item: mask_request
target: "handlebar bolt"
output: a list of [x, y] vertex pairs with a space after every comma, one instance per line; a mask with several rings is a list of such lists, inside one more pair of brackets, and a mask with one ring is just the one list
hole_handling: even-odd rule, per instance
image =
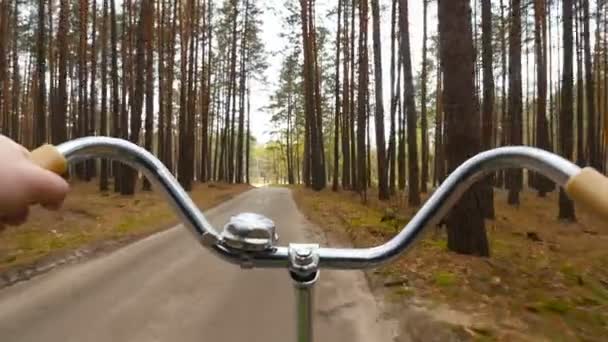
[[297, 250], [296, 249], [296, 254], [297, 258], [302, 260], [306, 260], [310, 258], [312, 254], [312, 252], [310, 249], [306, 248], [302, 248]]
[[312, 274], [317, 272], [319, 265], [319, 256], [317, 251], [319, 246], [315, 244], [292, 244], [289, 246], [290, 266], [290, 270], [295, 273], [304, 276]]

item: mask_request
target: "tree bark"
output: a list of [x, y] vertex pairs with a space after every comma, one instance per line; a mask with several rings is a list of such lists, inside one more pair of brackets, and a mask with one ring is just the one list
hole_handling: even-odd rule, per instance
[[391, 21], [391, 47], [390, 82], [391, 89], [390, 116], [390, 122], [389, 145], [388, 151], [389, 167], [389, 187], [391, 195], [396, 194], [396, 124], [395, 120], [397, 103], [397, 96], [395, 92], [395, 63], [396, 65], [395, 54], [396, 28], [397, 8], [397, 0], [392, 0]]
[[[332, 191], [338, 191], [339, 185], [339, 155], [340, 151], [339, 147], [340, 137], [340, 103], [340, 60], [341, 46], [340, 42], [342, 37], [341, 36], [342, 0], [338, 0], [337, 17], [336, 49], [336, 59], [335, 78], [334, 80], [335, 84], [334, 95], [335, 99], [334, 118], [334, 154], [333, 177]], [[292, 179], [292, 174], [287, 177]]]
[[595, 84], [592, 63], [590, 40], [590, 27], [589, 0], [581, 0], [583, 9], [584, 20], [583, 21], [584, 43], [584, 52], [585, 74], [587, 109], [587, 142], [588, 156], [587, 161], [592, 167], [601, 168], [601, 159], [598, 151], [598, 147], [601, 143], [597, 137], [596, 131], [597, 131], [596, 121]]
[[[507, 131], [509, 135], [509, 144], [514, 145], [522, 145], [522, 88], [521, 65], [521, 0], [512, 0], [511, 7], [511, 20], [509, 40], [509, 123]], [[522, 169], [513, 169], [507, 171], [507, 189], [509, 190], [508, 201], [509, 205], [520, 205], [519, 194], [523, 187], [523, 173]]]
[[[471, 27], [470, 8], [468, 0], [438, 0], [438, 12], [440, 43], [441, 65], [444, 77], [444, 94], [445, 114], [447, 122], [447, 135], [446, 150], [449, 172], [453, 170], [470, 157], [474, 155], [480, 150], [479, 123], [475, 102], [473, 45]], [[459, 253], [489, 256], [489, 250], [480, 201], [479, 187], [475, 186], [464, 194], [452, 210], [447, 219], [448, 235], [448, 248]]]
[[368, 24], [368, 8], [367, 1], [359, 1], [359, 49], [358, 64], [359, 68], [357, 116], [357, 187], [357, 191], [362, 194], [366, 191], [367, 187], [366, 144], [365, 140], [366, 132], [366, 95], [368, 91], [368, 83], [369, 67], [367, 42]]
[[[534, 0], [535, 20], [535, 39], [537, 71], [537, 98], [536, 103], [537, 107], [536, 124], [536, 139], [537, 147], [551, 152], [551, 147], [549, 139], [549, 134], [547, 120], [546, 116], [547, 112], [546, 104], [547, 100], [547, 35], [545, 0]], [[535, 174], [535, 181], [534, 183], [540, 197], [544, 197], [546, 193], [553, 190], [554, 184], [547, 178], [539, 174]]]
[[390, 196], [387, 169], [385, 139], [384, 116], [383, 80], [381, 44], [380, 19], [380, 12], [378, 0], [371, 0], [372, 13], [373, 19], [373, 37], [374, 59], [375, 101], [375, 124], [376, 142], [378, 185], [379, 200], [388, 200]]
[[[153, 142], [154, 128], [154, 114], [153, 110], [154, 102], [154, 59], [153, 55], [154, 51], [154, 3], [152, 0], [148, 0], [148, 4], [146, 7], [146, 20], [144, 29], [145, 51], [145, 79], [145, 128], [144, 147], [150, 152], [154, 154]], [[144, 178], [142, 189], [145, 191], [151, 191], [151, 185], [147, 178]]]
[[37, 83], [38, 87], [36, 96], [34, 102], [35, 124], [34, 145], [39, 146], [45, 143], [46, 139], [46, 83], [45, 79], [46, 69], [45, 33], [45, 0], [38, 0], [38, 23], [37, 42], [36, 46], [37, 50]]
[[[493, 56], [492, 37], [492, 9], [490, 0], [481, 0], [482, 14], [482, 55], [483, 83], [482, 144], [483, 150], [490, 150], [492, 146], [493, 119], [495, 95]], [[486, 218], [493, 219], [495, 215], [494, 205], [493, 182], [492, 176], [485, 178], [482, 188], [484, 200], [481, 203], [484, 208], [484, 214]]]
[[422, 193], [426, 193], [429, 179], [429, 151], [428, 134], [427, 111], [427, 64], [428, 64], [427, 57], [427, 22], [428, 0], [423, 0], [423, 36], [422, 59], [421, 82], [421, 158], [422, 165], [421, 170], [421, 186], [420, 190]]
[[[343, 67], [344, 75], [343, 79], [342, 124], [342, 156], [343, 160], [342, 165], [342, 187], [345, 189], [351, 189], [351, 166], [350, 143], [350, 117], [352, 114], [350, 111], [350, 103], [351, 99], [350, 94], [350, 90], [351, 82], [349, 77], [350, 73], [349, 69], [350, 65], [349, 38], [348, 5], [348, 0], [344, 0], [344, 17], [343, 21], [344, 33], [342, 38], [344, 43], [344, 54]], [[354, 9], [350, 8], [352, 12]]]
[[418, 149], [417, 146], [417, 116], [415, 104], [410, 43], [408, 17], [408, 0], [401, 0], [400, 5], [400, 26], [401, 44], [400, 48], [404, 66], [404, 102], [407, 119], [408, 171], [408, 203], [411, 207], [420, 205], [419, 181]]
[[[100, 133], [103, 137], [108, 135], [107, 97], [108, 92], [107, 85], [107, 57], [108, 23], [108, 0], [103, 0], [103, 9], [101, 31], [101, 97], [100, 120]], [[99, 186], [99, 190], [103, 192], [107, 191], [109, 187], [108, 182], [108, 164], [106, 159], [102, 159], [100, 169]]]
[[[561, 107], [559, 125], [560, 152], [564, 158], [572, 159], [573, 149], [573, 132], [572, 128], [573, 116], [573, 58], [572, 54], [573, 46], [573, 7], [572, 0], [563, 0], [563, 45], [564, 49], [563, 58], [563, 66], [561, 96]], [[559, 204], [559, 212], [558, 217], [562, 220], [575, 221], [576, 219], [573, 202], [566, 196], [563, 189], [560, 189]]]

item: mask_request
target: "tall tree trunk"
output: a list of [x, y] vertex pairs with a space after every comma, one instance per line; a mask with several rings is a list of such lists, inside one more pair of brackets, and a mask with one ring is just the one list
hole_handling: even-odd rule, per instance
[[[509, 144], [514, 145], [522, 145], [522, 88], [521, 65], [521, 48], [522, 44], [521, 39], [521, 0], [512, 0], [511, 5], [511, 20], [509, 40], [509, 126], [507, 130], [509, 134]], [[522, 169], [512, 169], [507, 172], [508, 203], [511, 205], [520, 205], [519, 194], [523, 186], [523, 173]]]
[[[492, 148], [492, 143], [493, 119], [495, 94], [493, 54], [492, 39], [492, 9], [490, 0], [481, 0], [482, 22], [482, 49], [483, 87], [482, 140], [482, 149], [489, 150]], [[493, 181], [492, 177], [487, 177], [482, 188], [484, 200], [481, 203], [484, 208], [484, 214], [486, 218], [494, 219], [495, 213], [494, 206]]]
[[[96, 130], [97, 110], [97, 66], [97, 19], [98, 15], [97, 6], [97, 1], [93, 1], [92, 10], [92, 40], [90, 50], [91, 48], [91, 71], [89, 107], [87, 111], [87, 115], [85, 124], [87, 136], [92, 136], [97, 134]], [[87, 177], [91, 178], [96, 176], [96, 161], [92, 160], [88, 160], [85, 164], [86, 172]]]
[[384, 117], [383, 81], [381, 44], [380, 19], [380, 12], [378, 0], [372, 0], [371, 2], [373, 21], [373, 37], [374, 59], [375, 101], [375, 125], [376, 141], [377, 163], [379, 200], [387, 200], [390, 196], [388, 180], [386, 156], [385, 138]]
[[248, 63], [248, 42], [247, 35], [249, 28], [249, 0], [245, 0], [244, 28], [241, 40], [241, 60], [240, 82], [239, 89], [240, 93], [239, 123], [237, 141], [237, 164], [236, 183], [244, 183], [244, 164], [243, 166], [244, 158], [244, 139], [245, 129], [244, 125], [245, 121], [245, 100], [247, 71], [246, 67]]
[[428, 65], [427, 56], [427, 24], [428, 0], [423, 0], [423, 36], [422, 59], [421, 82], [421, 145], [422, 143], [421, 152], [422, 161], [421, 186], [420, 191], [426, 194], [429, 180], [429, 151], [427, 113], [427, 63]]
[[[154, 1], [148, 0], [149, 3], [146, 7], [146, 21], [144, 29], [145, 51], [145, 80], [145, 131], [144, 146], [149, 152], [154, 153], [153, 145], [154, 125], [154, 114], [153, 110], [154, 102], [154, 59], [153, 55], [154, 49]], [[147, 178], [144, 178], [143, 185], [143, 190], [147, 191], [151, 190], [151, 185]]]
[[575, 5], [575, 12], [574, 16], [575, 36], [576, 66], [577, 77], [576, 84], [576, 163], [583, 168], [586, 158], [585, 159], [584, 123], [584, 91], [585, 83], [583, 75], [583, 50], [581, 46], [584, 40], [583, 23], [584, 19], [582, 6], [580, 6], [582, 1], [578, 1]]
[[355, 54], [356, 46], [355, 41], [356, 34], [355, 25], [357, 4], [356, 0], [352, 0], [351, 5], [351, 27], [350, 44], [351, 48], [350, 55], [350, 105], [349, 114], [350, 145], [351, 183], [351, 189], [356, 190], [358, 186], [357, 171], [358, 166], [357, 159], [357, 139], [355, 133], [355, 121], [357, 114], [356, 108], [355, 93], [356, 86], [355, 75], [356, 64], [355, 59]]
[[38, 87], [34, 102], [35, 123], [34, 146], [41, 146], [46, 140], [46, 83], [45, 79], [46, 71], [45, 32], [45, 0], [38, 0], [38, 23], [37, 42], [36, 46], [37, 50], [37, 83]]
[[319, 63], [316, 35], [315, 12], [314, 0], [311, 0], [311, 6], [309, 6], [309, 26], [310, 24], [309, 30], [312, 45], [311, 54], [313, 62], [314, 74], [314, 85], [316, 120], [316, 126], [313, 127], [317, 130], [317, 148], [312, 152], [319, 155], [319, 164], [317, 169], [313, 170], [318, 183], [317, 187], [325, 188], [327, 179], [326, 174], [325, 153], [323, 131], [323, 115], [321, 91], [321, 73]]
[[[537, 147], [551, 152], [551, 147], [549, 137], [548, 125], [546, 116], [547, 108], [546, 109], [547, 98], [547, 28], [545, 0], [535, 0], [534, 4], [535, 16], [535, 39], [537, 71], [537, 98], [536, 103], [537, 107], [536, 124], [536, 141]], [[535, 181], [534, 183], [540, 197], [544, 197], [546, 193], [552, 191], [554, 187], [553, 183], [547, 178], [539, 174], [535, 174]]]
[[[77, 133], [79, 137], [87, 136], [88, 112], [88, 96], [87, 85], [88, 81], [87, 64], [87, 51], [88, 29], [89, 0], [79, 0], [79, 36], [78, 59], [78, 110]], [[90, 176], [85, 162], [77, 165], [76, 170], [77, 175], [84, 181], [90, 181]]]
[[[352, 114], [350, 111], [350, 101], [352, 100], [350, 96], [350, 70], [349, 33], [349, 27], [348, 20], [349, 16], [348, 7], [348, 0], [344, 0], [344, 18], [343, 22], [344, 32], [342, 39], [344, 44], [344, 56], [343, 67], [344, 75], [343, 79], [342, 124], [342, 156], [343, 160], [342, 167], [342, 187], [345, 189], [351, 189], [351, 166], [350, 143], [351, 136], [350, 135], [350, 117]], [[352, 12], [354, 9], [350, 8]]]
[[305, 143], [305, 160], [310, 160], [309, 164], [312, 188], [317, 191], [322, 190], [325, 186], [324, 166], [323, 165], [321, 151], [322, 147], [319, 135], [319, 128], [317, 110], [315, 103], [315, 55], [313, 49], [314, 25], [311, 25], [312, 20], [309, 16], [310, 10], [309, 6], [314, 6], [314, 1], [305, 0], [301, 0], [302, 31], [304, 51], [304, 67], [303, 72], [305, 101], [306, 123], [308, 130], [307, 143]]
[[[340, 84], [340, 68], [341, 38], [342, 40], [341, 33], [342, 0], [338, 0], [338, 5], [336, 43], [336, 67], [334, 97], [335, 95], [334, 130], [334, 155], [332, 191], [338, 191], [339, 183], [339, 155], [340, 151], [339, 147], [340, 137]], [[292, 175], [288, 175], [288, 178], [292, 179]], [[291, 170], [291, 167], [287, 168]]]
[[[103, 137], [108, 135], [107, 97], [108, 92], [107, 85], [107, 60], [108, 22], [108, 0], [103, 0], [103, 9], [101, 31], [101, 97], [100, 120], [100, 133]], [[106, 159], [102, 159], [101, 164], [99, 182], [99, 189], [103, 192], [108, 190], [108, 164]]]
[[166, 87], [165, 68], [166, 51], [165, 42], [166, 32], [165, 23], [165, 19], [167, 15], [166, 4], [166, 0], [157, 0], [157, 20], [158, 24], [157, 29], [158, 71], [158, 120], [157, 155], [160, 160], [164, 162], [165, 160], [165, 134], [166, 130], [165, 115], [165, 91]]
[[[568, 159], [572, 159], [573, 149], [573, 132], [572, 128], [573, 116], [573, 58], [572, 54], [573, 46], [573, 7], [572, 0], [563, 0], [563, 45], [564, 49], [563, 58], [563, 67], [561, 95], [561, 108], [559, 124], [560, 132], [559, 141], [560, 139], [560, 151], [563, 157]], [[567, 197], [562, 189], [560, 189], [559, 204], [559, 219], [572, 221], [576, 220], [573, 202]]]
[[391, 21], [391, 47], [390, 82], [390, 102], [390, 122], [389, 145], [388, 151], [389, 167], [389, 187], [391, 195], [396, 194], [396, 124], [395, 120], [397, 100], [397, 96], [395, 92], [395, 48], [396, 34], [397, 0], [392, 0]]
[[18, 43], [20, 36], [19, 30], [17, 29], [19, 21], [19, 9], [18, 11], [19, 0], [14, 0], [13, 23], [14, 32], [12, 33], [13, 39], [13, 56], [12, 93], [12, 107], [11, 136], [12, 138], [19, 141], [20, 133], [19, 135], [20, 121], [20, 104], [21, 82], [19, 62]]
[[0, 84], [0, 134], [10, 135], [8, 105], [10, 101], [9, 90], [8, 64], [9, 38], [10, 6], [9, 1], [5, 0], [0, 3]]
[[58, 52], [58, 68], [59, 72], [58, 77], [58, 87], [56, 92], [55, 107], [53, 111], [53, 117], [52, 140], [53, 144], [59, 144], [67, 140], [66, 116], [67, 110], [67, 65], [68, 54], [67, 33], [69, 30], [69, 22], [68, 18], [69, 12], [69, 0], [61, 0], [60, 4], [59, 23], [57, 38]]
[[[469, 0], [438, 0], [438, 12], [440, 43], [440, 49], [445, 88], [444, 93], [445, 112], [447, 121], [447, 134], [446, 153], [450, 172], [480, 150], [479, 123], [475, 102], [474, 87], [474, 63]], [[482, 212], [479, 202], [481, 198], [478, 186], [474, 186], [471, 190], [467, 191], [461, 199], [452, 210], [447, 219], [448, 233], [448, 249], [461, 253], [488, 256], [489, 250]]]
[[420, 205], [418, 152], [417, 143], [417, 117], [414, 95], [414, 90], [412, 69], [408, 17], [408, 0], [402, 0], [400, 3], [400, 24], [401, 44], [400, 48], [404, 66], [404, 102], [407, 118], [408, 169], [408, 202], [410, 206], [415, 206]]
[[[445, 170], [446, 160], [444, 150], [445, 126], [443, 116], [443, 100], [442, 77], [442, 73], [439, 68], [437, 71], [437, 79], [436, 92], [437, 96], [436, 101], [436, 111], [435, 134], [435, 162], [434, 185], [441, 184], [445, 178]], [[438, 54], [438, 60], [439, 58], [439, 52]]]
[[[129, 138], [131, 142], [137, 144], [139, 140], [142, 123], [142, 116], [144, 89], [145, 85], [144, 81], [145, 57], [145, 49], [147, 42], [146, 28], [148, 25], [148, 21], [152, 19], [149, 15], [150, 11], [151, 3], [147, 1], [141, 3], [139, 22], [137, 27], [135, 65], [135, 84], [132, 102], [132, 108], [130, 124], [130, 131]], [[123, 171], [126, 175], [125, 177], [126, 181], [121, 190], [122, 195], [133, 195], [135, 190], [135, 185], [137, 177], [137, 173], [130, 169], [125, 168]]]
[[[507, 75], [508, 71], [507, 60], [507, 45], [506, 41], [507, 31], [507, 19], [504, 13], [505, 11], [505, 6], [503, 0], [500, 0], [501, 36], [500, 42], [501, 58], [501, 83], [501, 120], [496, 122], [501, 126], [499, 144], [497, 145], [504, 146], [508, 144], [508, 113], [507, 102], [508, 104], [507, 95]], [[502, 187], [505, 182], [505, 171], [500, 171], [496, 173], [496, 180], [495, 185], [498, 187]]]
[[165, 136], [165, 165], [170, 171], [174, 172], [175, 168], [174, 160], [173, 127], [173, 97], [174, 91], [173, 87], [175, 71], [176, 39], [177, 33], [178, 7], [179, 1], [175, 0], [173, 2], [173, 15], [168, 50], [169, 48], [169, 58], [166, 70], [167, 78], [167, 95], [165, 113], [166, 117], [165, 124], [166, 124], [164, 138]]
[[368, 28], [368, 8], [367, 1], [359, 1], [359, 54], [358, 59], [359, 71], [357, 117], [357, 181], [357, 191], [363, 194], [367, 188], [366, 147], [365, 140], [366, 130], [366, 95], [368, 91], [368, 69], [369, 65], [368, 56], [367, 38]]
[[[111, 58], [112, 98], [112, 136], [117, 137], [122, 136], [120, 121], [119, 82], [118, 73], [119, 69], [118, 64], [118, 51], [117, 42], [118, 38], [115, 0], [110, 0], [111, 44]], [[112, 167], [114, 180], [114, 191], [119, 193], [120, 187], [119, 166], [117, 162], [114, 162]]]
[[581, 0], [583, 9], [584, 21], [583, 19], [584, 49], [584, 55], [586, 86], [587, 108], [587, 142], [588, 156], [587, 161], [592, 167], [599, 168], [601, 167], [601, 162], [598, 149], [601, 143], [597, 138], [596, 114], [596, 109], [595, 96], [596, 96], [591, 54], [590, 39], [590, 25], [589, 0]]

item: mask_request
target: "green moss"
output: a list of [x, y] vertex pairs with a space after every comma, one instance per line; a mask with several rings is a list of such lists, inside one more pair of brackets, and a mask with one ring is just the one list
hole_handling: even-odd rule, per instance
[[569, 303], [563, 300], [557, 299], [553, 299], [541, 303], [541, 307], [545, 310], [553, 312], [559, 314], [564, 314], [571, 310], [571, 307]]
[[433, 275], [433, 280], [436, 286], [447, 287], [455, 285], [457, 283], [457, 279], [456, 275], [450, 272], [444, 271], [439, 271]]
[[572, 264], [568, 262], [565, 262], [560, 268], [560, 272], [564, 277], [568, 284], [577, 284], [580, 277], [580, 275]]
[[424, 246], [434, 250], [443, 251], [449, 250], [448, 249], [447, 244], [447, 240], [443, 238], [439, 238], [441, 239], [426, 239], [421, 242]]
[[413, 296], [415, 292], [414, 291], [412, 288], [406, 287], [398, 287], [393, 290], [393, 294], [398, 297], [409, 297]]

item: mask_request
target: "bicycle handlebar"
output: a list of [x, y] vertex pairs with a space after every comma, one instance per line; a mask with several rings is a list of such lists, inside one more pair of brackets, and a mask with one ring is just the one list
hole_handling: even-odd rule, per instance
[[[318, 248], [318, 266], [322, 268], [345, 269], [363, 269], [377, 266], [390, 261], [405, 251], [421, 233], [425, 227], [437, 224], [447, 213], [471, 185], [488, 173], [506, 168], [527, 168], [542, 174], [564, 188], [570, 197], [608, 219], [608, 178], [591, 168], [581, 169], [570, 161], [546, 151], [530, 147], [503, 147], [478, 154], [457, 168], [436, 190], [406, 226], [394, 237], [383, 245], [364, 249], [348, 248]], [[105, 137], [87, 137], [66, 142], [55, 148], [48, 145], [32, 152], [32, 159], [41, 166], [58, 173], [66, 172], [68, 162], [76, 162], [95, 157], [113, 159], [124, 163], [143, 173], [148, 179], [169, 201], [182, 221], [202, 244], [227, 261], [248, 267], [289, 267], [289, 247], [274, 247], [269, 250], [254, 252], [246, 252], [229, 246], [223, 243], [219, 233], [214, 229], [166, 167], [154, 156], [143, 148], [125, 140]]]

